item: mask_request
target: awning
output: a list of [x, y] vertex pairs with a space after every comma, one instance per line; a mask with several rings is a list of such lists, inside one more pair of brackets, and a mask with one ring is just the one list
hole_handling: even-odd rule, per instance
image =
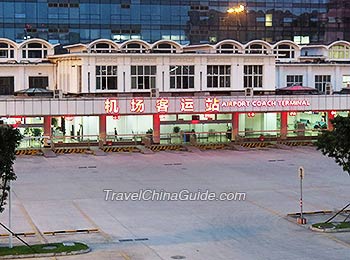
[[43, 88], [29, 88], [24, 90], [16, 91], [15, 94], [17, 96], [37, 96], [52, 97], [53, 95], [53, 91]]
[[276, 94], [285, 95], [310, 94], [317, 94], [320, 92], [316, 89], [311, 87], [302, 86], [296, 85], [298, 86], [290, 86], [276, 89]]

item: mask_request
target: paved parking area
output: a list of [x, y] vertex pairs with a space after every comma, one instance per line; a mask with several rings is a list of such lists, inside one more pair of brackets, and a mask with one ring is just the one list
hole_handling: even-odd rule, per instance
[[[100, 156], [77, 154], [56, 156], [56, 158], [46, 158], [39, 156], [19, 156], [14, 167], [19, 178], [13, 185], [14, 192], [13, 211], [13, 229], [17, 232], [37, 232], [38, 236], [26, 238], [29, 242], [78, 240], [88, 243], [92, 248], [92, 252], [84, 256], [68, 257], [72, 259], [193, 259], [197, 260], [210, 259], [224, 260], [231, 259], [344, 259], [349, 256], [350, 233], [345, 233], [332, 235], [315, 233], [286, 219], [286, 214], [299, 211], [299, 181], [296, 169], [302, 165], [305, 169], [304, 192], [304, 211], [330, 210], [340, 208], [348, 202], [349, 198], [348, 194], [350, 179], [332, 160], [325, 157], [313, 148], [307, 147], [287, 150], [277, 149], [252, 150], [246, 151], [160, 152], [152, 154], [126, 153], [117, 153]], [[142, 189], [152, 189], [176, 192], [185, 189], [195, 192], [199, 190], [215, 192], [246, 192], [246, 201], [105, 201], [105, 189], [121, 192], [136, 192]], [[100, 229], [99, 233], [48, 236], [42, 234], [49, 231], [92, 229]], [[7, 211], [1, 215], [0, 220], [7, 224]], [[6, 243], [7, 239], [1, 238], [0, 243]], [[0, 233], [6, 232], [0, 228]]]

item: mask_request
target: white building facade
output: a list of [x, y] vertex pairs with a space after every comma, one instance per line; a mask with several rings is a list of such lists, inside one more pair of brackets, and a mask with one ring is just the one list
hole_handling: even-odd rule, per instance
[[[39, 39], [31, 39], [18, 44], [6, 39], [0, 39], [0, 116], [8, 123], [15, 118], [16, 125], [23, 128], [41, 128], [44, 135], [63, 140], [69, 138], [72, 142], [84, 139], [105, 141], [108, 136], [113, 136], [114, 140], [121, 141], [115, 136], [122, 136], [141, 135], [152, 132], [153, 140], [158, 143], [165, 139], [172, 142], [171, 135], [176, 127], [180, 127], [181, 131], [194, 131], [202, 134], [207, 141], [216, 133], [224, 134], [226, 139], [235, 140], [238, 136], [250, 138], [255, 138], [264, 135], [276, 138], [292, 136], [316, 136], [320, 127], [331, 127], [329, 120], [337, 114], [346, 115], [350, 108], [349, 98], [345, 95], [323, 95], [328, 90], [333, 90], [328, 93], [339, 91], [350, 84], [350, 43], [342, 41], [336, 42], [328, 46], [301, 46], [289, 41], [282, 41], [272, 45], [266, 42], [258, 40], [244, 44], [231, 40], [226, 40], [214, 45], [183, 46], [173, 41], [164, 40], [151, 44], [138, 40], [132, 40], [119, 44], [109, 40], [101, 39], [88, 44], [77, 44], [65, 47], [66, 54], [55, 54], [55, 46]], [[297, 85], [316, 88], [321, 95], [305, 96], [275, 96], [276, 89]], [[13, 97], [17, 92], [30, 88], [46, 89], [54, 92], [53, 98], [43, 98]]]
[[232, 40], [226, 40], [214, 45], [183, 46], [173, 41], [161, 41], [151, 44], [138, 40], [133, 40], [120, 44], [107, 40], [101, 39], [85, 45], [81, 44], [66, 46], [67, 54], [55, 55], [54, 49], [56, 46], [39, 39], [31, 39], [18, 44], [7, 39], [0, 39], [0, 94], [5, 95], [31, 87], [46, 88], [52, 90], [60, 90], [65, 94], [146, 93], [155, 88], [161, 93], [173, 93], [178, 96], [182, 93], [221, 92], [234, 92], [243, 93], [245, 88], [250, 87], [260, 94], [273, 92], [277, 88], [293, 85], [299, 85], [313, 87], [324, 93], [325, 83], [331, 84], [335, 92], [347, 86], [350, 81], [350, 43], [342, 41], [336, 42], [328, 46], [301, 46], [289, 41], [282, 41], [272, 45], [260, 40], [250, 42], [244, 45]]

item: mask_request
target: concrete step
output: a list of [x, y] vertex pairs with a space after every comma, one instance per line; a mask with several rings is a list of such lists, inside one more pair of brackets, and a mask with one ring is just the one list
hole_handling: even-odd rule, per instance
[[240, 151], [246, 151], [250, 150], [249, 148], [241, 146], [241, 145], [230, 143], [228, 146], [231, 148], [229, 149]]
[[154, 154], [155, 152], [150, 149], [146, 147], [141, 145], [138, 145], [136, 146], [138, 150], [139, 149], [142, 154]]
[[274, 148], [287, 150], [291, 150], [293, 148], [289, 146], [284, 144], [276, 144], [272, 146], [274, 147]]
[[53, 158], [58, 156], [50, 149], [52, 148], [43, 148], [42, 150], [44, 157], [49, 158]]
[[97, 147], [91, 147], [91, 150], [95, 156], [106, 156], [106, 152], [103, 151]]
[[195, 152], [193, 153], [198, 152], [202, 152], [202, 150], [195, 146], [187, 146], [188, 153], [189, 152]]

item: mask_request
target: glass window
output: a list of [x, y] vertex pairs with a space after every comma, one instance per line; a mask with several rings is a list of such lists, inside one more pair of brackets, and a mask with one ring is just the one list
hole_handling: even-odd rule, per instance
[[217, 53], [239, 53], [239, 49], [238, 46], [237, 46], [233, 44], [222, 44], [218, 46], [216, 50]]
[[0, 43], [0, 59], [3, 58], [14, 58], [14, 47], [6, 43]]
[[161, 44], [157, 44], [154, 48], [153, 46], [152, 52], [157, 53], [176, 53], [176, 46], [172, 45], [173, 44], [163, 43], [159, 43]]
[[91, 52], [94, 53], [110, 53], [117, 52], [117, 51], [116, 47], [110, 44], [106, 43], [96, 43], [98, 44], [94, 44], [90, 49]]
[[295, 58], [295, 50], [293, 46], [288, 44], [281, 44], [277, 46], [276, 46], [274, 50], [274, 51], [277, 55], [277, 58], [282, 59], [291, 58], [291, 59]]
[[308, 36], [294, 36], [293, 41], [298, 44], [309, 44], [310, 42], [310, 37]]
[[315, 75], [315, 88], [319, 90], [320, 92], [324, 93], [325, 91], [325, 89], [326, 85], [331, 83], [331, 75]]
[[44, 45], [40, 43], [31, 43], [24, 45], [24, 46], [22, 50], [22, 58], [38, 58], [36, 59], [46, 58], [47, 54], [47, 47]]
[[42, 88], [46, 89], [48, 86], [48, 77], [29, 77], [29, 88]]
[[230, 86], [230, 82], [231, 66], [229, 65], [208, 65], [207, 68], [207, 87], [210, 88], [229, 88]]
[[250, 54], [267, 54], [267, 47], [265, 45], [259, 44], [251, 44], [246, 48], [245, 53]]
[[131, 88], [134, 89], [142, 90], [147, 89], [155, 89], [156, 87], [156, 66], [131, 66]]
[[344, 88], [348, 87], [346, 88], [350, 88], [350, 75], [343, 75], [342, 78], [342, 87]]
[[0, 95], [13, 95], [14, 93], [14, 77], [0, 77]]
[[329, 58], [334, 59], [349, 59], [350, 57], [350, 48], [349, 46], [337, 44], [337, 45], [332, 46], [329, 50]]
[[265, 17], [265, 26], [267, 27], [271, 27], [272, 25], [272, 16], [273, 18], [272, 14], [266, 14]]
[[286, 83], [287, 81], [287, 86], [303, 86], [303, 75], [287, 75], [287, 78]]
[[170, 81], [170, 88], [173, 89], [193, 89], [194, 87], [194, 66], [192, 65], [174, 65], [176, 66], [171, 66], [169, 67]]
[[263, 66], [261, 65], [245, 65], [244, 68], [244, 88], [249, 88], [247, 87], [255, 88], [259, 88], [263, 87]]
[[143, 45], [139, 43], [131, 43], [127, 44], [127, 45], [123, 47], [122, 51], [124, 52], [131, 53], [142, 53], [146, 52], [146, 47]]
[[117, 88], [117, 66], [96, 66], [96, 89], [99, 90], [116, 90]]

